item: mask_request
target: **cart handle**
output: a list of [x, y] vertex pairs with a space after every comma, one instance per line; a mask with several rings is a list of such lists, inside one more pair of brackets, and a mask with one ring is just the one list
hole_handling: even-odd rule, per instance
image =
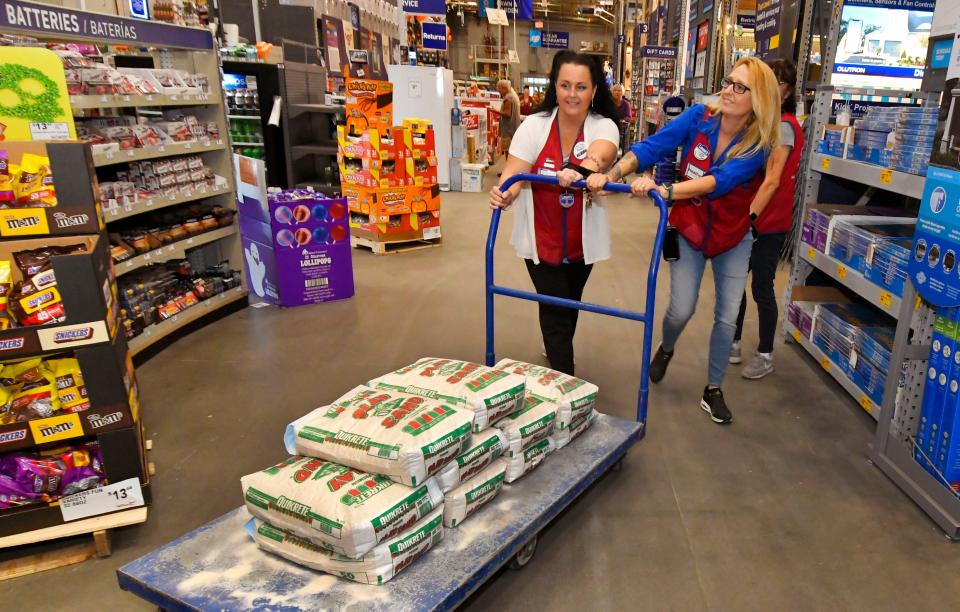
[[[641, 373], [637, 404], [637, 421], [642, 425], [640, 437], [646, 433], [649, 384], [648, 375], [652, 338], [652, 321], [655, 308], [656, 287], [660, 260], [667, 224], [668, 210], [667, 202], [654, 189], [647, 193], [659, 210], [659, 219], [648, 270], [645, 312], [635, 312], [592, 303], [550, 296], [496, 285], [494, 281], [494, 250], [502, 210], [497, 208], [492, 213], [486, 247], [486, 365], [492, 367], [495, 363], [494, 336], [494, 294], [538, 302], [555, 306], [587, 311], [641, 322], [644, 326]], [[558, 184], [557, 178], [525, 173], [508, 177], [500, 187], [502, 192], [518, 181], [525, 181], [549, 184]], [[603, 189], [614, 192], [631, 193], [630, 186], [622, 183], [607, 183]], [[586, 189], [586, 183], [581, 180], [570, 184], [574, 188]]]

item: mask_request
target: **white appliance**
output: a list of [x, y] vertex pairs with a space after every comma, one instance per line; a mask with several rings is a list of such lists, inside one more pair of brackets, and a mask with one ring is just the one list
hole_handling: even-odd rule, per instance
[[441, 190], [446, 191], [450, 190], [450, 169], [448, 161], [452, 155], [451, 130], [451, 111], [454, 99], [453, 86], [453, 72], [448, 69], [426, 66], [388, 65], [389, 80], [393, 85], [393, 116], [395, 125], [401, 125], [403, 120], [412, 118], [425, 119], [431, 122], [434, 130], [438, 163], [438, 181]]

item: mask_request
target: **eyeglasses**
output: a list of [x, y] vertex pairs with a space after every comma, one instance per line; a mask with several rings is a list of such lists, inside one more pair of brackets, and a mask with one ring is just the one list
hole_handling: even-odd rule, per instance
[[732, 86], [735, 93], [741, 95], [751, 90], [750, 88], [743, 84], [738, 82], [733, 81], [728, 78], [724, 78], [720, 83], [722, 91], [728, 87]]

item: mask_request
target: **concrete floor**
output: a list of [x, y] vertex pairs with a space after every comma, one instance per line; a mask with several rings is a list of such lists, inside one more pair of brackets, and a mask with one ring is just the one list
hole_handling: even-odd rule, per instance
[[[960, 595], [960, 555], [918, 508], [865, 459], [875, 423], [797, 346], [778, 346], [775, 374], [762, 381], [746, 381], [732, 368], [724, 388], [736, 420], [731, 427], [715, 426], [697, 405], [705, 377], [713, 292], [708, 273], [699, 310], [681, 340], [666, 380], [651, 391], [650, 433], [627, 457], [624, 471], [605, 477], [545, 532], [533, 562], [523, 572], [502, 572], [468, 603], [474, 610], [555, 610], [951, 609]], [[483, 360], [483, 249], [489, 216], [482, 194], [444, 194], [443, 247], [385, 258], [354, 250], [357, 295], [349, 301], [296, 309], [246, 309], [178, 341], [138, 370], [146, 429], [154, 444], [154, 501], [147, 524], [114, 532], [114, 556], [3, 583], [5, 609], [152, 609], [148, 604], [117, 588], [114, 571], [119, 566], [240, 505], [239, 476], [272, 464], [284, 455], [281, 436], [286, 423], [364, 380], [427, 355]], [[604, 412], [632, 419], [640, 365], [641, 327], [634, 323], [586, 314], [582, 316], [577, 341], [578, 374], [600, 385]], [[655, 212], [637, 201], [620, 198], [611, 207], [614, 259], [596, 266], [585, 299], [640, 309]], [[498, 355], [533, 361], [541, 360], [535, 307], [525, 302], [498, 300]], [[529, 288], [525, 270], [508, 245], [510, 221], [505, 222], [497, 252], [499, 281]], [[665, 309], [669, 278], [666, 268], [660, 282], [657, 321]], [[755, 343], [756, 311], [751, 308], [745, 347]]]

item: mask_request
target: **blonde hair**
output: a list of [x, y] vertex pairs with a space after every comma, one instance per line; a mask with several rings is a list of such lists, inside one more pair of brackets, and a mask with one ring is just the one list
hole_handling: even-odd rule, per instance
[[[741, 140], [728, 153], [727, 159], [748, 157], [762, 150], [767, 153], [779, 146], [779, 130], [781, 102], [777, 77], [766, 63], [754, 57], [745, 57], [738, 61], [733, 68], [746, 66], [749, 72], [752, 112], [747, 120]], [[722, 114], [719, 105], [711, 105], [710, 112], [718, 115]]]

